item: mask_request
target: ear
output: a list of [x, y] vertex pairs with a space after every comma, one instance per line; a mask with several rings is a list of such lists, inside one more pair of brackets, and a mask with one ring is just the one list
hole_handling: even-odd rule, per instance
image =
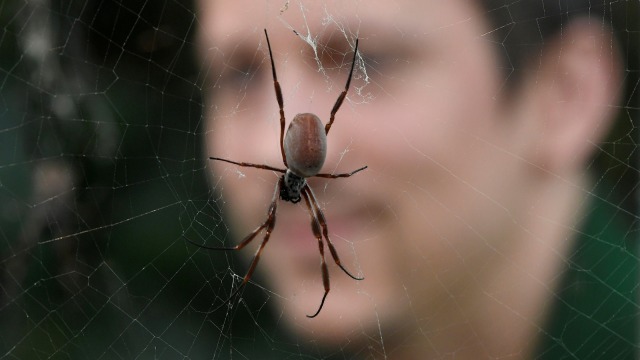
[[598, 24], [583, 19], [574, 21], [553, 41], [544, 48], [535, 81], [526, 82], [527, 86], [534, 88], [524, 91], [530, 95], [530, 90], [534, 91], [532, 99], [536, 104], [528, 108], [536, 114], [528, 119], [536, 123], [536, 157], [539, 166], [555, 174], [578, 167], [582, 167], [596, 151], [599, 143], [611, 127], [618, 105], [622, 70], [619, 51], [611, 30]]

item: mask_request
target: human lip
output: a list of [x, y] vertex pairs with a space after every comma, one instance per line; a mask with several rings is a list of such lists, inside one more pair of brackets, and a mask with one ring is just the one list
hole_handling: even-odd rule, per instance
[[[319, 249], [318, 241], [313, 233], [310, 217], [292, 216], [278, 223], [278, 242], [285, 252], [292, 252], [296, 257], [305, 258], [312, 256], [317, 257]], [[363, 228], [366, 220], [366, 212], [356, 209], [349, 210], [340, 210], [333, 212], [329, 215], [325, 214], [326, 220], [326, 224], [330, 241], [340, 248], [341, 239], [346, 239], [346, 242], [355, 241], [358, 230]], [[327, 246], [326, 241], [323, 235], [323, 241]], [[339, 239], [338, 243], [334, 239]], [[325, 250], [328, 250], [325, 245]]]

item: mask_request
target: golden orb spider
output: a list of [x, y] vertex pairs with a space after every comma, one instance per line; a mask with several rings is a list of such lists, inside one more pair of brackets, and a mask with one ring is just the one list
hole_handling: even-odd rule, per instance
[[321, 121], [315, 114], [307, 113], [297, 114], [291, 122], [285, 135], [285, 118], [282, 92], [278, 81], [267, 30], [264, 31], [267, 42], [271, 63], [274, 86], [280, 114], [280, 145], [283, 162], [287, 169], [280, 169], [266, 165], [240, 162], [210, 156], [211, 160], [221, 161], [245, 167], [250, 167], [274, 171], [283, 173], [276, 185], [272, 201], [269, 207], [266, 221], [247, 236], [237, 245], [233, 247], [213, 247], [202, 245], [189, 241], [198, 247], [211, 250], [240, 250], [250, 243], [261, 231], [265, 230], [264, 237], [241, 284], [220, 307], [230, 302], [235, 296], [250, 279], [256, 267], [263, 249], [268, 241], [275, 224], [278, 199], [295, 203], [304, 199], [312, 219], [311, 223], [312, 231], [318, 242], [321, 259], [321, 267], [323, 283], [325, 292], [323, 296], [319, 307], [314, 314], [306, 316], [313, 319], [320, 313], [330, 289], [329, 275], [324, 255], [323, 236], [326, 242], [334, 261], [342, 271], [355, 280], [363, 280], [364, 278], [352, 275], [341, 263], [337, 251], [329, 238], [327, 224], [323, 213], [313, 192], [305, 180], [309, 177], [336, 178], [349, 177], [367, 168], [367, 165], [349, 173], [333, 174], [318, 173], [322, 167], [326, 157], [327, 135], [335, 119], [335, 115], [343, 103], [349, 88], [353, 73], [358, 47], [358, 39], [356, 39], [354, 53], [350, 71], [345, 88], [339, 96], [331, 110], [329, 122], [323, 127]]

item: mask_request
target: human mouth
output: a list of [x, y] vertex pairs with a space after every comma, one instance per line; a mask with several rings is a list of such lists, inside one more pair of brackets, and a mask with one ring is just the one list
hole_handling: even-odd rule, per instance
[[[296, 216], [292, 216], [279, 223], [277, 227], [277, 233], [273, 235], [278, 237], [279, 246], [283, 252], [288, 254], [303, 261], [308, 261], [310, 257], [317, 258], [320, 246], [317, 237], [321, 237], [322, 244], [325, 254], [330, 256], [328, 246], [328, 242], [333, 243], [337, 251], [341, 252], [342, 249], [347, 250], [349, 244], [356, 240], [359, 231], [364, 228], [366, 213], [355, 209], [349, 211], [345, 210], [341, 210], [332, 213], [330, 217], [326, 218], [326, 224], [319, 223], [319, 234], [314, 234], [314, 232], [310, 217]], [[329, 239], [324, 238], [325, 227]]]

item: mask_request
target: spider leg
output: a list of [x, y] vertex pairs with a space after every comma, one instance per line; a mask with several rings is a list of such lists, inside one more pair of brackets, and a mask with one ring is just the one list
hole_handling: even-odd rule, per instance
[[278, 204], [280, 188], [283, 180], [281, 179], [276, 185], [273, 198], [268, 211], [268, 216], [265, 222], [245, 238], [241, 243], [234, 247], [227, 248], [221, 247], [209, 247], [193, 243], [191, 240], [188, 241], [202, 248], [214, 250], [240, 250], [255, 238], [255, 237], [261, 230], [266, 229], [264, 237], [259, 247], [254, 256], [250, 266], [241, 283], [235, 291], [219, 306], [212, 311], [216, 311], [231, 301], [249, 281], [256, 268], [262, 252], [270, 237], [272, 231], [275, 225], [277, 205]]
[[226, 159], [214, 157], [208, 157], [210, 158], [208, 159], [221, 161], [241, 166], [246, 167], [251, 167], [268, 170], [275, 171], [282, 173], [286, 173], [286, 170], [273, 167], [267, 165], [242, 162], [238, 162]]
[[317, 220], [322, 229], [322, 233], [326, 241], [334, 261], [348, 276], [355, 280], [363, 280], [365, 277], [358, 277], [353, 275], [342, 265], [337, 252], [334, 246], [329, 237], [327, 224], [323, 213], [319, 206], [314, 194], [310, 187], [307, 184], [303, 189], [303, 194], [307, 193], [307, 195], [311, 201], [315, 214]]
[[264, 30], [265, 36], [267, 41], [268, 49], [271, 63], [273, 80], [274, 82], [274, 87], [279, 108], [280, 116], [280, 141], [281, 153], [285, 167], [288, 167], [285, 153], [284, 148], [284, 142], [285, 120], [285, 116], [283, 108], [283, 97], [280, 85], [277, 79], [276, 71], [269, 39], [266, 28]]
[[329, 122], [325, 125], [325, 133], [327, 135], [334, 121], [335, 115], [341, 106], [345, 98], [349, 88], [353, 73], [354, 67], [356, 60], [358, 45], [359, 40], [357, 38], [356, 40], [354, 52], [352, 63], [349, 75], [346, 84], [345, 88], [339, 96], [334, 105], [330, 114], [330, 118]]
[[307, 315], [308, 318], [313, 318], [317, 316], [320, 312], [324, 304], [326, 298], [330, 290], [330, 283], [328, 270], [325, 259], [324, 254], [324, 245], [322, 240], [322, 236], [319, 223], [317, 218], [308, 193], [305, 190], [307, 187], [306, 184], [301, 193], [306, 203], [311, 218], [311, 222], [312, 230], [314, 235], [318, 241], [319, 250], [321, 257], [321, 265], [323, 284], [325, 292], [322, 299], [319, 307], [317, 311], [312, 315]]
[[210, 246], [199, 244], [189, 239], [186, 239], [188, 242], [198, 247], [208, 250], [222, 250], [224, 251], [239, 250], [243, 248], [253, 240], [260, 231], [264, 229], [268, 224], [265, 222], [251, 233], [243, 239], [243, 241], [237, 245], [232, 247], [218, 247]]
[[331, 178], [340, 178], [349, 177], [359, 172], [368, 168], [368, 166], [365, 166], [360, 168], [349, 173], [333, 174], [322, 174], [324, 173], [314, 175], [314, 177]]

